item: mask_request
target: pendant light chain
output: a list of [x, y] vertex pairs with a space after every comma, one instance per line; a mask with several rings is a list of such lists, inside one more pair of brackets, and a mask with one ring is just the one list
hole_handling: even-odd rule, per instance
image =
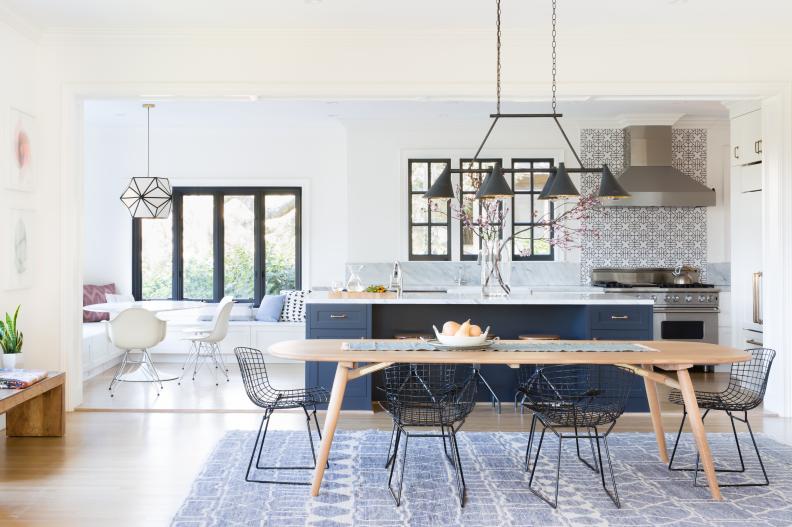
[[501, 0], [496, 0], [496, 47], [497, 51], [496, 70], [496, 113], [501, 114], [501, 35]]
[[150, 177], [150, 113], [151, 105], [146, 105], [147, 111], [147, 177]]
[[556, 27], [557, 23], [557, 15], [556, 11], [557, 7], [557, 0], [552, 0], [552, 68], [552, 112], [557, 114], [557, 102], [556, 95], [557, 87], [556, 83], [557, 67], [557, 49], [556, 51], [557, 44], [556, 39], [557, 35], [557, 31]]

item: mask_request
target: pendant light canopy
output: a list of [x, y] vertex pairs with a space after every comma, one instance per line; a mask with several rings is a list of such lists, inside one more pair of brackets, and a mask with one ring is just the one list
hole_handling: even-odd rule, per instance
[[150, 177], [150, 111], [154, 104], [143, 104], [147, 111], [147, 177], [132, 177], [127, 188], [120, 197], [121, 201], [128, 209], [133, 218], [159, 218], [164, 219], [170, 216], [172, 201], [172, 192], [169, 180], [166, 178]]
[[561, 162], [555, 170], [552, 176], [548, 180], [538, 198], [542, 200], [550, 200], [574, 198], [580, 195], [569, 175], [563, 162]]
[[424, 198], [432, 200], [447, 200], [455, 197], [451, 178], [451, 170], [449, 165], [447, 165], [440, 175], [423, 196]]
[[496, 163], [488, 175], [486, 175], [475, 196], [475, 199], [493, 199], [508, 198], [515, 195], [506, 180], [500, 163]]
[[598, 198], [613, 199], [620, 199], [629, 197], [630, 195], [619, 183], [610, 170], [607, 164], [603, 164], [601, 177], [598, 194]]

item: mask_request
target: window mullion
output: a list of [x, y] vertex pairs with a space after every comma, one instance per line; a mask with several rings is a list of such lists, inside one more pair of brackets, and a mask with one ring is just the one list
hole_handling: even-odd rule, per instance
[[265, 278], [264, 274], [265, 270], [264, 249], [264, 196], [265, 192], [256, 192], [254, 196], [254, 297], [254, 304], [263, 298], [265, 291]]
[[224, 295], [224, 220], [223, 216], [224, 202], [224, 196], [222, 192], [213, 193], [214, 207], [213, 230], [213, 256], [214, 262], [213, 291], [214, 301], [218, 303]]
[[171, 213], [173, 217], [172, 224], [172, 297], [177, 300], [183, 300], [183, 197], [183, 193], [174, 190]]

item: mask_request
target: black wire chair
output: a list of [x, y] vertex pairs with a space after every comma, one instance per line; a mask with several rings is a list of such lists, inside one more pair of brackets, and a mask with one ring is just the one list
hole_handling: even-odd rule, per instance
[[[396, 364], [385, 369], [385, 400], [379, 404], [393, 417], [394, 426], [385, 467], [391, 466], [387, 485], [398, 507], [401, 502], [408, 445], [410, 437], [437, 437], [442, 438], [445, 455], [454, 468], [460, 506], [464, 508], [466, 488], [456, 434], [474, 407], [477, 387], [475, 374], [471, 372], [462, 383], [454, 383], [456, 365], [406, 364]], [[401, 466], [397, 492], [393, 487], [393, 480], [400, 448], [402, 453]], [[439, 432], [416, 433], [408, 428], [439, 428]]]
[[[309, 482], [265, 480], [252, 478], [251, 473], [254, 459], [256, 459], [255, 468], [261, 470], [313, 470], [316, 464], [316, 456], [311, 428], [311, 416], [308, 409], [312, 411], [314, 423], [320, 442], [322, 438], [316, 413], [317, 405], [328, 402], [328, 392], [322, 387], [282, 390], [273, 388], [269, 381], [262, 351], [245, 347], [235, 347], [234, 352], [238, 361], [243, 382], [247, 395], [252, 402], [265, 410], [261, 422], [245, 476], [246, 482], [297, 485], [309, 485]], [[306, 416], [306, 423], [314, 466], [261, 466], [261, 458], [271, 415], [277, 410], [302, 408]]]
[[[526, 471], [530, 470], [529, 489], [553, 508], [557, 508], [560, 479], [562, 444], [564, 439], [575, 439], [578, 457], [589, 469], [599, 474], [604, 490], [619, 509], [620, 503], [607, 438], [619, 417], [623, 414], [630, 390], [632, 372], [623, 368], [609, 365], [554, 365], [538, 369], [522, 389], [524, 396], [523, 405], [533, 411], [533, 415], [524, 464]], [[545, 434], [548, 428], [558, 437], [556, 468], [555, 495], [552, 501], [542, 492], [533, 486], [536, 469]], [[591, 448], [592, 464], [585, 460], [581, 455], [579, 439], [588, 439]], [[533, 463], [531, 457], [537, 423], [541, 423], [542, 429]], [[611, 480], [612, 492], [606, 484], [601, 442], [604, 448]], [[560, 429], [573, 429], [565, 433]]]
[[[732, 364], [728, 385], [724, 390], [717, 392], [694, 391], [699, 408], [704, 410], [702, 421], [706, 418], [710, 411], [723, 411], [729, 416], [740, 463], [740, 468], [716, 468], [716, 472], [731, 473], [745, 473], [745, 464], [736, 429], [735, 420], [744, 423], [748, 430], [764, 478], [764, 482], [720, 483], [719, 487], [733, 487], [766, 486], [770, 484], [748, 417], [748, 412], [761, 404], [764, 398], [771, 367], [776, 354], [774, 350], [766, 348], [755, 348], [747, 350], [752, 357], [749, 361]], [[673, 389], [668, 397], [671, 403], [683, 406], [683, 414], [668, 467], [671, 471], [694, 471], [694, 486], [707, 486], [698, 484], [698, 474], [700, 470], [700, 458], [697, 452], [695, 467], [672, 467], [685, 421], [687, 417], [687, 412], [681, 392]], [[744, 418], [737, 417], [734, 413], [742, 413]]]

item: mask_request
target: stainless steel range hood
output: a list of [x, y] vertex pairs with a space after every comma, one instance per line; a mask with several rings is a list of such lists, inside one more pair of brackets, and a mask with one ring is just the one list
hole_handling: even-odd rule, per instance
[[631, 197], [617, 200], [603, 200], [603, 206], [642, 206], [695, 207], [714, 206], [716, 202], [715, 191], [692, 179], [672, 166], [671, 133], [671, 126], [632, 126], [625, 129], [625, 141], [624, 150], [626, 170], [617, 181], [630, 193]]

